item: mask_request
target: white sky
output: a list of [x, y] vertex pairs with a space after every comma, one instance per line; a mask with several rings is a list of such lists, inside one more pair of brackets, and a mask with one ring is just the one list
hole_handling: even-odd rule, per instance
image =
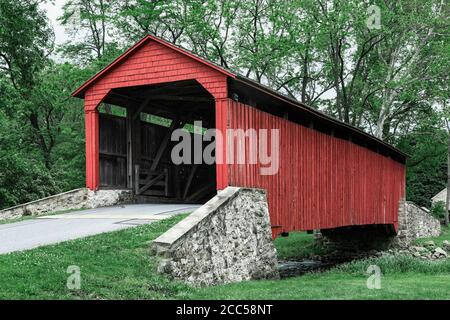
[[58, 17], [62, 15], [63, 11], [62, 12], [62, 7], [66, 0], [53, 0], [41, 5], [42, 9], [45, 10], [55, 33], [55, 41], [58, 46], [63, 43], [68, 39], [63, 26], [61, 26], [57, 20]]

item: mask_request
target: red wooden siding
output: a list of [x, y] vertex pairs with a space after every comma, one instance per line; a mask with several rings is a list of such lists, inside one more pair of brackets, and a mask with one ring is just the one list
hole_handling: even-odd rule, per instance
[[[405, 197], [405, 168], [404, 164], [351, 142], [331, 136], [261, 111], [255, 108], [228, 99], [228, 79], [238, 79], [236, 75], [220, 68], [209, 62], [153, 36], [147, 36], [72, 94], [85, 100], [86, 124], [86, 173], [87, 187], [95, 191], [99, 186], [99, 117], [97, 108], [111, 89], [196, 79], [215, 99], [216, 128], [225, 134], [227, 128], [244, 129], [280, 129], [280, 160], [278, 174], [262, 176], [259, 171], [261, 165], [216, 164], [216, 183], [218, 190], [230, 185], [262, 188], [267, 190], [272, 227], [275, 235], [289, 231], [334, 228], [344, 226], [378, 224], [387, 224], [397, 226], [399, 200]], [[217, 156], [226, 159], [230, 146], [226, 144], [217, 142]], [[290, 104], [284, 99], [244, 81], [240, 85], [250, 86], [267, 93], [267, 99], [278, 99]], [[361, 132], [356, 134], [384, 146], [383, 142], [374, 140]], [[388, 146], [395, 156], [399, 152]]]
[[[92, 190], [98, 189], [99, 185], [98, 115], [95, 110], [111, 89], [144, 85], [148, 85], [194, 79], [202, 85], [216, 100], [216, 108], [223, 109], [220, 102], [227, 97], [227, 75], [210, 66], [180, 52], [169, 44], [155, 40], [151, 37], [147, 37], [140, 42], [135, 50], [126, 53], [126, 59], [116, 61], [103, 73], [96, 77], [94, 81], [87, 82], [88, 86], [84, 85], [73, 94], [78, 96], [84, 92], [86, 117], [86, 186]], [[224, 179], [226, 167], [218, 166], [217, 170], [218, 180], [226, 184]], [[219, 124], [227, 124], [222, 121], [217, 125], [221, 130]]]
[[396, 228], [399, 200], [405, 196], [405, 166], [401, 163], [346, 140], [337, 138], [269, 114], [252, 107], [230, 100], [228, 108], [229, 128], [280, 129], [280, 164], [278, 174], [264, 176], [259, 173], [259, 165], [250, 165], [228, 164], [228, 185], [263, 188], [267, 190], [271, 223], [274, 228], [274, 235], [289, 231], [334, 228], [342, 226], [376, 224], [393, 224]]
[[85, 109], [95, 109], [101, 101], [111, 89], [133, 86], [146, 85], [195, 79], [210, 92], [214, 98], [223, 98], [227, 96], [226, 76], [214, 69], [168, 47], [152, 40], [148, 39], [141, 47], [133, 52], [124, 60], [115, 65], [106, 73], [90, 86], [86, 89], [85, 98]]

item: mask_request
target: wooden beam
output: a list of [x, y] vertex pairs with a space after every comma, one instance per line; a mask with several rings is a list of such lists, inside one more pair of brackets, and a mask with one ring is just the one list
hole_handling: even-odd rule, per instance
[[[164, 176], [166, 175], [166, 171], [164, 171], [160, 173], [155, 177], [149, 180], [148, 178], [144, 186], [138, 189], [137, 194], [138, 195], [144, 192], [148, 189], [159, 180]], [[151, 177], [151, 176], [152, 175], [148, 176]]]
[[179, 121], [178, 118], [176, 118], [172, 120], [172, 122], [169, 131], [164, 138], [158, 150], [154, 160], [151, 166], [150, 171], [154, 171], [157, 167], [162, 156], [170, 140], [173, 131], [178, 127], [182, 126], [184, 123]]
[[152, 99], [151, 95], [144, 100], [134, 112], [133, 116], [133, 120], [137, 120], [144, 108], [149, 104]]
[[127, 131], [127, 187], [131, 188], [135, 187], [135, 183], [133, 183], [135, 178], [135, 165], [139, 164], [141, 156], [140, 138], [141, 124], [140, 119], [136, 119], [136, 110], [129, 106], [127, 108], [127, 115], [126, 119]]
[[[139, 106], [136, 110], [135, 119], [138, 117], [140, 112], [146, 112], [146, 108], [154, 111], [165, 117], [175, 117], [175, 113], [170, 111], [171, 107], [162, 104], [154, 101], [155, 97], [164, 97], [162, 96], [149, 96], [143, 100], [134, 98], [130, 96], [118, 93], [113, 91], [110, 95], [118, 97], [122, 99], [130, 104], [139, 104]], [[163, 101], [176, 101], [195, 102], [199, 101], [188, 101], [191, 100], [196, 100], [196, 97], [181, 97], [177, 98], [176, 96], [165, 96], [168, 97], [172, 97], [167, 99], [163, 98], [158, 100]], [[191, 119], [185, 116], [179, 116], [179, 120], [185, 120], [186, 123], [193, 119]], [[213, 102], [212, 99], [201, 97], [197, 97], [204, 102]], [[200, 113], [195, 117], [201, 119], [204, 113]], [[191, 109], [191, 113], [194, 114], [194, 113]]]
[[213, 190], [214, 188], [214, 183], [210, 183], [199, 189], [184, 200], [189, 201], [197, 200], [201, 194], [202, 195], [205, 192], [209, 190], [209, 189]]
[[194, 177], [198, 167], [198, 165], [193, 165], [186, 184], [183, 194], [183, 199], [186, 199], [188, 193]]
[[175, 196], [178, 199], [182, 198], [181, 197], [181, 195], [180, 170], [176, 165], [173, 169], [174, 175], [174, 180]]
[[167, 168], [164, 169], [165, 173], [165, 187], [164, 185], [165, 196], [168, 197], [169, 195], [169, 172]]
[[119, 158], [125, 158], [128, 156], [125, 154], [117, 153], [113, 152], [101, 151], [99, 153], [100, 156], [110, 157]]
[[206, 97], [186, 96], [163, 95], [155, 95], [151, 97], [155, 100], [166, 101], [178, 101], [197, 102], [213, 102], [215, 101], [211, 98]]
[[127, 144], [127, 188], [133, 188], [133, 175], [134, 171], [133, 162], [133, 144], [132, 123], [133, 123], [132, 116], [131, 111], [130, 113], [131, 108], [127, 108], [126, 126]]
[[135, 173], [134, 186], [136, 195], [139, 195], [139, 191], [140, 175], [140, 166], [141, 165], [137, 164], [135, 166]]
[[204, 125], [206, 127], [212, 124], [212, 120], [205, 119], [205, 113], [200, 114], [195, 112], [192, 108], [188, 108], [189, 110], [188, 112], [184, 112], [184, 115], [178, 115], [172, 112], [169, 112], [169, 107], [156, 103], [153, 101], [148, 105], [149, 109], [146, 113], [162, 116], [167, 118], [168, 117], [173, 118], [177, 117], [181, 122], [188, 123], [194, 120], [202, 120]]
[[[188, 87], [177, 87], [180, 86], [176, 83], [171, 83], [162, 87], [156, 88], [149, 90], [141, 90], [139, 94], [139, 96], [153, 96], [157, 94], [162, 93], [168, 89], [178, 89], [177, 92], [185, 88], [192, 88], [192, 86]], [[113, 89], [108, 95], [109, 96], [114, 96], [123, 99], [130, 101], [128, 102], [137, 103], [142, 103], [142, 100], [138, 99], [135, 98], [129, 95], [122, 93], [120, 93]]]
[[141, 103], [142, 101], [142, 100], [134, 98], [130, 96], [116, 92], [113, 90], [107, 95], [109, 96], [119, 98], [124, 100], [128, 102], [128, 106], [129, 105], [133, 103]]

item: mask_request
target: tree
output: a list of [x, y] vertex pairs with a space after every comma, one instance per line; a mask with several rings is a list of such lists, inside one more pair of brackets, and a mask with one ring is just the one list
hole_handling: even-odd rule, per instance
[[29, 138], [25, 129], [30, 125], [24, 119], [17, 116], [14, 101], [17, 94], [9, 79], [0, 78], [0, 168], [0, 208], [3, 208], [30, 201], [47, 196], [60, 190], [56, 181], [44, 165], [40, 160], [39, 151], [34, 148], [27, 142]]
[[447, 122], [448, 141], [447, 148], [447, 184], [446, 189], [447, 187], [446, 204], [446, 208], [444, 216], [445, 218], [445, 225], [449, 227], [449, 220], [450, 200], [450, 127], [448, 121]]
[[389, 30], [385, 31], [386, 40], [380, 43], [378, 50], [379, 65], [384, 78], [379, 84], [381, 101], [379, 108], [376, 124], [375, 135], [382, 139], [389, 131], [392, 115], [401, 112], [407, 112], [416, 106], [416, 101], [422, 98], [418, 84], [425, 82], [438, 80], [441, 76], [448, 79], [448, 75], [444, 74], [434, 66], [442, 63], [449, 58], [440, 52], [440, 44], [445, 36], [449, 12], [449, 8], [444, 1], [429, 0], [431, 1], [398, 2], [390, 3], [383, 12]]
[[441, 115], [436, 110], [430, 109], [415, 119], [415, 123], [410, 127], [408, 131], [403, 131], [401, 135], [397, 136], [395, 143], [399, 149], [411, 156], [407, 158], [406, 198], [416, 203], [421, 206], [430, 207], [431, 203], [431, 198], [445, 187], [446, 183], [446, 175], [447, 167], [446, 163], [447, 155], [447, 134], [442, 126]]
[[81, 32], [82, 36], [81, 40], [70, 41], [61, 48], [63, 53], [77, 60], [85, 62], [93, 58], [101, 59], [107, 49], [108, 41], [108, 34], [109, 22], [111, 18], [111, 11], [114, 1], [108, 0], [68, 0], [63, 7], [63, 15], [58, 19], [67, 29], [70, 36], [75, 39], [78, 39]]
[[[40, 114], [33, 102], [35, 94], [35, 88], [38, 83], [38, 74], [44, 67], [47, 61], [47, 58], [53, 47], [53, 33], [48, 24], [46, 16], [39, 8], [40, 1], [12, 1], [9, 0], [0, 2], [0, 19], [1, 23], [0, 32], [0, 56], [4, 62], [0, 67], [5, 73], [15, 90], [10, 94], [13, 98], [15, 111], [19, 119], [26, 119], [31, 128], [30, 134], [37, 143], [45, 158], [48, 158], [51, 148], [51, 143], [46, 138], [47, 133], [45, 128], [41, 127], [39, 121]], [[47, 166], [50, 164], [46, 161]]]
[[196, 4], [204, 1], [192, 0], [194, 1], [178, 0], [169, 1], [163, 0], [148, 1], [144, 0], [124, 0], [115, 4], [114, 10], [115, 14], [114, 25], [119, 31], [116, 38], [119, 41], [124, 41], [128, 44], [132, 43], [149, 34], [153, 34], [161, 37], [175, 44], [180, 43], [183, 34], [188, 24], [188, 15], [192, 12], [191, 9]]
[[[449, 118], [445, 111], [448, 105], [450, 54], [450, 44], [448, 40], [449, 6], [444, 0], [402, 0], [396, 1], [370, 0], [251, 0], [247, 1], [229, 0], [121, 0], [67, 0], [60, 20], [73, 38], [59, 48], [68, 63], [54, 62], [49, 56], [53, 49], [53, 35], [43, 12], [39, 10], [40, 0], [3, 0], [0, 5], [0, 142], [11, 145], [0, 152], [0, 165], [11, 168], [8, 174], [0, 177], [0, 183], [13, 184], [15, 173], [26, 175], [25, 182], [31, 176], [28, 167], [53, 181], [43, 193], [75, 187], [83, 184], [83, 131], [83, 117], [81, 101], [69, 99], [71, 90], [112, 61], [123, 49], [149, 33], [191, 50], [207, 59], [238, 72], [379, 137], [413, 155], [408, 161], [408, 198], [427, 206], [431, 195], [446, 184], [447, 133], [442, 121]], [[367, 9], [374, 5], [379, 9], [380, 25], [375, 27], [367, 23], [373, 12]], [[9, 204], [24, 199], [24, 195], [15, 198], [5, 192]], [[31, 190], [34, 196], [40, 192]]]
[[47, 56], [52, 52], [54, 36], [44, 12], [39, 9], [40, 0], [5, 0], [0, 2], [0, 71], [6, 73], [14, 87], [24, 95], [27, 95], [27, 90], [35, 84], [35, 74], [44, 66]]
[[450, 101], [443, 101], [443, 109], [444, 117], [443, 121], [445, 125], [447, 132], [447, 166], [447, 172], [446, 176], [447, 180], [446, 188], [447, 188], [445, 212], [444, 215], [445, 221], [445, 225], [449, 227], [449, 220], [450, 198], [450, 122], [449, 107], [448, 102]]

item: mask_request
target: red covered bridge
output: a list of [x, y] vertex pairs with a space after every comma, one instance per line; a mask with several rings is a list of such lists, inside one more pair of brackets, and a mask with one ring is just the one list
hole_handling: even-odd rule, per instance
[[[272, 228], [275, 235], [295, 230], [327, 229], [346, 226], [383, 225], [397, 228], [399, 201], [405, 197], [405, 154], [374, 137], [237, 74], [212, 63], [154, 36], [147, 36], [131, 48], [73, 93], [75, 97], [84, 98], [86, 122], [86, 186], [94, 191], [100, 188], [132, 189], [139, 201], [203, 202], [227, 186], [242, 186], [267, 189]], [[278, 129], [280, 138], [279, 171], [273, 175], [260, 175], [260, 164], [234, 164], [230, 163], [202, 164], [173, 164], [170, 156], [173, 145], [171, 134], [176, 128], [192, 128], [193, 121], [202, 121], [203, 129], [214, 128], [224, 133], [228, 129]], [[225, 159], [232, 150], [228, 138], [217, 142], [216, 157], [220, 155]], [[123, 107], [123, 113], [104, 113], [99, 110], [105, 105]]]

